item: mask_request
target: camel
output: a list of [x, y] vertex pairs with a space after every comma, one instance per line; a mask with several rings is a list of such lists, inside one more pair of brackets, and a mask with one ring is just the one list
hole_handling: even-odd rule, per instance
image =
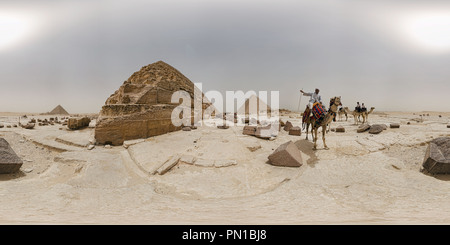
[[[304, 117], [303, 122], [303, 128], [304, 130], [306, 125], [306, 140], [308, 140], [308, 135], [309, 127], [311, 124], [311, 120], [312, 116], [308, 117]], [[327, 128], [326, 133], [329, 133], [331, 126], [330, 128], [331, 123], [336, 116], [336, 112], [331, 118], [331, 120], [329, 124], [327, 124]], [[310, 110], [308, 106], [307, 105], [304, 113], [302, 113], [302, 117], [304, 115], [310, 115], [311, 110]], [[330, 99], [330, 108], [332, 104], [333, 104], [336, 97]], [[312, 129], [311, 130], [311, 134], [314, 140], [314, 137]]]
[[354, 118], [355, 122], [355, 124], [358, 124], [359, 120], [360, 122], [360, 117], [362, 117], [362, 123], [365, 123], [368, 118], [368, 115], [374, 111], [375, 107], [371, 107], [370, 111], [364, 111], [358, 112], [355, 110], [351, 112], [350, 111], [348, 108], [349, 107], [344, 107], [344, 109], [348, 114], [352, 114]]
[[325, 136], [327, 129], [328, 124], [330, 124], [335, 116], [336, 116], [338, 106], [341, 105], [340, 98], [341, 97], [335, 97], [331, 99], [331, 104], [330, 108], [327, 113], [326, 113], [324, 118], [320, 123], [316, 123], [316, 118], [315, 120], [314, 116], [309, 117], [308, 115], [306, 122], [307, 131], [306, 135], [306, 139], [308, 139], [308, 128], [311, 123], [311, 132], [313, 139], [314, 144], [313, 149], [314, 150], [318, 149], [317, 148], [318, 130], [321, 126], [322, 128], [322, 137], [324, 145], [324, 149], [328, 150], [329, 149], [326, 144]]
[[[306, 140], [308, 140], [308, 135], [309, 127], [311, 124], [311, 117], [313, 116], [309, 116], [310, 114], [310, 110], [308, 106], [307, 106], [304, 113], [302, 115], [304, 119], [303, 120], [303, 128], [304, 130], [306, 125]], [[312, 137], [315, 137], [312, 134], [312, 129], [311, 132]]]
[[367, 111], [367, 110], [363, 112], [363, 119], [365, 115], [365, 121], [363, 122], [368, 122], [368, 115], [373, 112], [373, 111], [375, 108], [376, 107], [371, 107], [370, 111]]
[[343, 108], [341, 108], [338, 112], [339, 119], [341, 122], [344, 114], [346, 118], [346, 122], [348, 119], [348, 115], [345, 109]]

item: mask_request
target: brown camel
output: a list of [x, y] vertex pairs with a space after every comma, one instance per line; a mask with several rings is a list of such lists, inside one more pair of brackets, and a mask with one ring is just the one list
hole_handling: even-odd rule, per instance
[[346, 122], [348, 119], [348, 115], [345, 109], [344, 108], [340, 108], [338, 112], [339, 120], [342, 121], [343, 117], [344, 114], [346, 118]]
[[313, 143], [314, 142], [313, 150], [317, 149], [318, 130], [321, 126], [322, 128], [322, 137], [324, 145], [324, 149], [328, 150], [329, 149], [326, 144], [325, 136], [327, 129], [327, 125], [331, 123], [333, 119], [336, 115], [338, 106], [341, 105], [340, 98], [341, 97], [335, 97], [331, 99], [332, 101], [330, 108], [326, 114], [323, 120], [319, 123], [317, 123], [315, 118], [314, 117], [310, 117], [310, 121], [312, 128]]
[[370, 111], [364, 111], [362, 117], [363, 115], [364, 122], [368, 122], [368, 115], [374, 111], [375, 107], [371, 107]]
[[357, 123], [360, 122], [360, 117], [362, 117], [362, 123], [365, 123], [367, 118], [370, 113], [372, 113], [375, 108], [376, 107], [371, 107], [370, 111], [358, 112], [355, 110], [351, 112], [348, 108], [349, 107], [344, 107], [344, 109], [348, 114], [352, 114], [354, 118], [355, 122], [355, 124], [359, 124]]

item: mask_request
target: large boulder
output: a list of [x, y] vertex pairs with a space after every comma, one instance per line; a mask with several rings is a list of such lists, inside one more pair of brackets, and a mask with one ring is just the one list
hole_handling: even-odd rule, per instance
[[[81, 118], [70, 118], [67, 125], [69, 129], [76, 130], [87, 127], [89, 126], [91, 119], [87, 117], [83, 117]], [[42, 124], [44, 125], [48, 125], [48, 123], [46, 124]]]
[[293, 126], [291, 122], [289, 121], [288, 120], [285, 124], [284, 129], [285, 131], [289, 131]]
[[302, 158], [300, 150], [297, 147], [292, 141], [290, 141], [285, 143], [280, 146], [268, 157], [270, 164], [277, 166], [292, 167], [298, 167], [302, 166]]
[[[157, 62], [143, 67], [132, 75], [118, 90], [107, 99], [99, 115], [95, 131], [95, 137], [98, 143], [102, 144], [109, 143], [115, 145], [120, 145], [126, 140], [140, 139], [163, 134], [174, 131], [181, 130], [182, 126], [175, 126], [172, 122], [171, 118], [173, 110], [182, 102], [172, 103], [172, 93], [179, 91], [184, 91], [188, 93], [191, 98], [191, 124], [194, 123], [194, 113], [200, 114], [211, 105], [194, 84], [180, 72], [171, 66], [161, 61]], [[194, 101], [202, 101], [201, 107], [195, 112]]]
[[22, 125], [22, 128], [29, 129], [33, 129], [35, 127], [35, 123], [27, 123], [26, 125]]
[[425, 155], [422, 168], [422, 172], [432, 174], [450, 174], [450, 137], [440, 137], [435, 139], [430, 142]]
[[292, 127], [289, 131], [289, 135], [292, 135], [301, 136], [301, 128], [297, 126], [296, 127]]
[[0, 139], [0, 174], [5, 174], [14, 173], [18, 171], [19, 171], [20, 167], [22, 166], [23, 162], [16, 154], [5, 139], [1, 138]]
[[362, 125], [358, 127], [357, 132], [357, 133], [361, 133], [366, 131], [370, 129], [372, 127], [368, 124], [362, 124]]
[[255, 132], [257, 128], [257, 126], [244, 126], [243, 130], [243, 134], [245, 135], [249, 135], [254, 136], [255, 134]]
[[377, 134], [381, 133], [384, 129], [384, 127], [383, 126], [379, 124], [374, 124], [376, 125], [372, 125], [370, 128], [369, 133], [372, 134]]
[[272, 128], [272, 125], [262, 126], [257, 126], [254, 136], [264, 139], [270, 139], [277, 136], [278, 134], [279, 129], [279, 125], [277, 123], [276, 125], [274, 124]]

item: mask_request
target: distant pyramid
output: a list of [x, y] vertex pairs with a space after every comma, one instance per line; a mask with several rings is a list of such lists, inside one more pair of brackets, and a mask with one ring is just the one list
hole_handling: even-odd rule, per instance
[[50, 112], [47, 114], [54, 115], [69, 115], [69, 113], [60, 105], [59, 105], [56, 107]]
[[262, 100], [257, 96], [252, 94], [238, 110], [237, 113], [241, 115], [258, 114], [256, 115], [269, 113], [271, 112], [271, 108]]

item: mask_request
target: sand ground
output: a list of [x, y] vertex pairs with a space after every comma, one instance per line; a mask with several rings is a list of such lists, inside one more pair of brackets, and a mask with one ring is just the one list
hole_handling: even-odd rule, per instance
[[[291, 136], [282, 130], [277, 138], [271, 141], [242, 135], [242, 127], [231, 127], [225, 130], [212, 127], [201, 127], [190, 132], [180, 131], [139, 141], [129, 147], [115, 146], [110, 149], [98, 145], [91, 151], [86, 148], [95, 133], [93, 127], [73, 132], [59, 125], [39, 127], [33, 130], [18, 128], [0, 128], [0, 137], [4, 137], [15, 151], [25, 162], [17, 174], [0, 175], [0, 224], [7, 224], [450, 224], [450, 178], [446, 176], [429, 176], [421, 173], [420, 169], [428, 143], [433, 138], [450, 135], [450, 130], [446, 126], [450, 121], [450, 113], [427, 112], [431, 116], [419, 116], [423, 112], [387, 112], [370, 114], [369, 123], [401, 123], [400, 129], [388, 129], [377, 135], [356, 132], [357, 127], [352, 118], [332, 123], [331, 128], [341, 125], [347, 129], [345, 133], [330, 132], [325, 136], [330, 150], [324, 150], [321, 138], [318, 143], [318, 150], [313, 152], [311, 140], [305, 140], [305, 132], [300, 136]], [[279, 145], [292, 140], [302, 152], [304, 164], [299, 168], [276, 167], [268, 164], [267, 158]], [[194, 164], [180, 163], [164, 175], [153, 175], [149, 173], [175, 154], [198, 159]], [[17, 114], [3, 112], [0, 116], [0, 123], [7, 125], [17, 122]], [[281, 116], [284, 121], [289, 120], [296, 126], [300, 126], [300, 117], [294, 113]], [[35, 116], [45, 118], [50, 116]]]

